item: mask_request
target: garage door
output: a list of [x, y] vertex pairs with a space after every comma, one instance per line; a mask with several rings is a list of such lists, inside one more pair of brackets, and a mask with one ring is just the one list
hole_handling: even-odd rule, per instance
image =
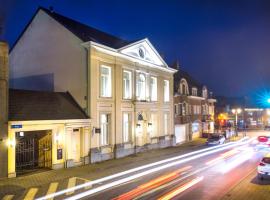
[[187, 130], [186, 125], [175, 125], [175, 130], [176, 144], [181, 143], [186, 141], [187, 136], [186, 133], [187, 135]]

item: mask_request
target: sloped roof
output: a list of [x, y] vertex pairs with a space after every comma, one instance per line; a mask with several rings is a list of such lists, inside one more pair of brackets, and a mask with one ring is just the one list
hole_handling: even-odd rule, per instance
[[68, 92], [51, 92], [37, 91], [23, 90], [9, 89], [9, 121], [18, 121], [41, 120], [56, 120], [79, 119], [90, 119], [87, 115], [82, 109]]
[[193, 78], [191, 75], [184, 71], [180, 69], [178, 69], [178, 72], [174, 74], [174, 92], [177, 93], [178, 91], [179, 84], [182, 78], [183, 80], [183, 78], [187, 81], [189, 89], [189, 94], [192, 94], [192, 87], [196, 87], [198, 90], [198, 96], [201, 96], [202, 92], [203, 85]]
[[26, 26], [10, 50], [11, 51], [27, 29], [39, 11], [42, 10], [54, 19], [79, 38], [84, 42], [91, 41], [96, 42], [100, 44], [105, 45], [112, 48], [117, 49], [132, 43], [136, 41], [128, 41], [112, 35], [104, 32], [92, 27], [79, 22], [59, 14], [55, 12], [42, 7], [39, 7], [35, 14], [33, 16], [29, 23]]

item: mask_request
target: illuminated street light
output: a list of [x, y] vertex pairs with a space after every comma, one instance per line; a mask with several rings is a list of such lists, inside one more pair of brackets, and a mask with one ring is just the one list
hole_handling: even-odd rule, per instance
[[240, 108], [236, 108], [238, 109], [232, 109], [232, 113], [235, 114], [235, 119], [236, 123], [235, 121], [236, 130], [236, 134], [237, 134], [238, 120], [238, 113], [239, 115], [242, 111], [242, 109]]
[[268, 104], [270, 104], [270, 98], [268, 98], [267, 101]]

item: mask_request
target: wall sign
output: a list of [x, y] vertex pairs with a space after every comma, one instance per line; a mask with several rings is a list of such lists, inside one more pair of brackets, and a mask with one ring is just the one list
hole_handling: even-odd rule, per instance
[[17, 124], [15, 125], [11, 125], [11, 129], [19, 129], [23, 127], [21, 124]]

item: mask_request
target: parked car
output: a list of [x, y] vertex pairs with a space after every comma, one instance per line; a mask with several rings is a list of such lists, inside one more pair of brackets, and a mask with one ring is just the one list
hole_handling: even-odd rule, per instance
[[270, 177], [270, 153], [267, 154], [267, 155], [263, 157], [257, 168], [258, 175], [258, 179], [259, 177], [262, 181], [265, 177], [266, 178]]
[[264, 128], [264, 130], [270, 130], [270, 126], [268, 125], [267, 124]]
[[206, 144], [209, 145], [215, 145], [222, 144], [224, 143], [226, 139], [225, 139], [224, 135], [212, 135], [207, 139]]

